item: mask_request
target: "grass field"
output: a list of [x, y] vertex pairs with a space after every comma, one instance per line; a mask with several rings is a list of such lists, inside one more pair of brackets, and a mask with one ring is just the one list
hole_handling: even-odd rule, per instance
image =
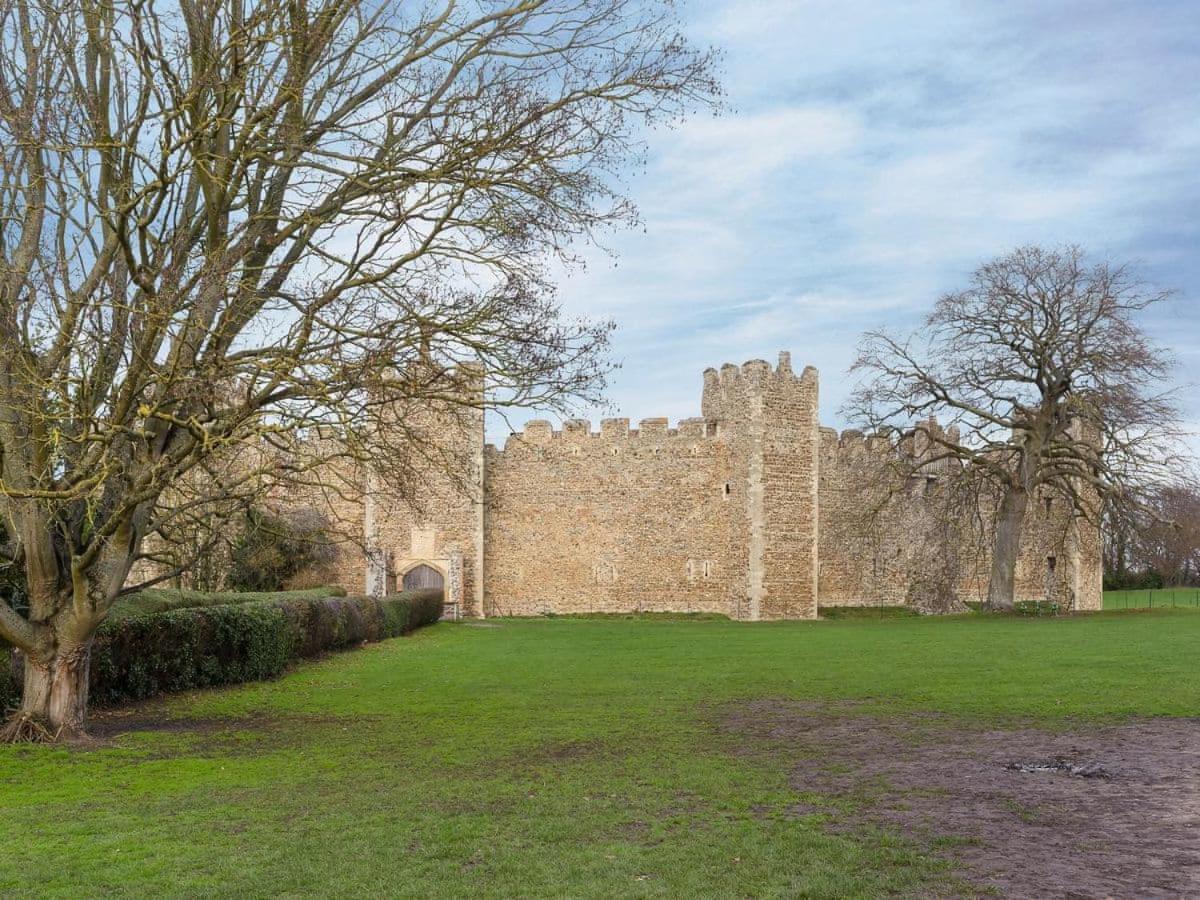
[[114, 711], [96, 720], [104, 744], [95, 750], [0, 747], [0, 893], [7, 896], [298, 895], [477, 896], [866, 896], [966, 889], [944, 860], [893, 829], [828, 827], [829, 816], [796, 814], [797, 792], [771, 749], [719, 724], [729, 712], [763, 700], [863, 701], [854, 708], [879, 717], [937, 713], [963, 723], [1029, 723], [1051, 729], [1140, 715], [1195, 716], [1200, 705], [1195, 649], [1200, 638], [1200, 612], [1167, 610], [1057, 619], [966, 617], [761, 624], [682, 620], [566, 619], [449, 624], [300, 667], [279, 681], [176, 697], [154, 706]]

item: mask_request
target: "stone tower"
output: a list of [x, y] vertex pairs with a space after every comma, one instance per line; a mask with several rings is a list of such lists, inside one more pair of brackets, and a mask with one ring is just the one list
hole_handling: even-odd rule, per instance
[[753, 360], [740, 367], [731, 365], [705, 371], [701, 414], [728, 437], [735, 476], [731, 483], [734, 552], [745, 557], [745, 595], [733, 597], [731, 613], [737, 619], [815, 618], [817, 607], [818, 484], [819, 438], [817, 369], [808, 367], [797, 377], [791, 367], [790, 354], [782, 352], [776, 369], [764, 360]]
[[463, 402], [428, 402], [415, 409], [396, 410], [404, 433], [419, 450], [406, 460], [408, 489], [403, 497], [394, 490], [380, 489], [385, 478], [375, 471], [368, 471], [364, 516], [366, 556], [366, 593], [379, 596], [410, 586], [443, 585], [449, 616], [479, 616], [483, 614], [484, 415], [482, 374], [469, 367], [460, 367], [447, 377], [447, 384], [466, 395]]

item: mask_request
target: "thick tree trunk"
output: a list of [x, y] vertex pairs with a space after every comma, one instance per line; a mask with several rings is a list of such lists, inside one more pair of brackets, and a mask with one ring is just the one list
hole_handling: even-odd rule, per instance
[[60, 647], [52, 669], [52, 683], [48, 709], [49, 727], [58, 737], [67, 738], [81, 737], [85, 732], [87, 713], [90, 666], [90, 640], [85, 643]]
[[1010, 487], [1002, 499], [997, 517], [987, 601], [987, 609], [1010, 612], [1015, 606], [1015, 573], [1028, 494], [1023, 488]]
[[23, 691], [21, 704], [0, 732], [0, 740], [17, 741], [55, 741], [76, 739], [85, 736], [90, 662], [90, 640], [85, 643], [62, 644], [50, 658], [34, 657], [23, 653]]

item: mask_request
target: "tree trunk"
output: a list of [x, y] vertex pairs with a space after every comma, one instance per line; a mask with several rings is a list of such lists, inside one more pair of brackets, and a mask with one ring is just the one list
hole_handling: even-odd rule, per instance
[[90, 667], [90, 640], [85, 643], [64, 644], [48, 659], [23, 654], [23, 692], [20, 707], [0, 732], [0, 740], [17, 741], [53, 741], [78, 739], [85, 735]]
[[72, 738], [83, 736], [86, 728], [90, 666], [90, 653], [91, 643], [90, 638], [87, 642], [60, 647], [53, 669], [52, 687], [49, 702], [49, 721], [51, 730], [59, 737]]
[[1015, 573], [1028, 494], [1023, 488], [1010, 487], [1005, 494], [998, 510], [987, 601], [987, 609], [1001, 611], [1012, 611], [1015, 606]]

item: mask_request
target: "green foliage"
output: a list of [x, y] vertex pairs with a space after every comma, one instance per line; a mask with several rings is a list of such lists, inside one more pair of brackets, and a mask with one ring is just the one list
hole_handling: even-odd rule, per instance
[[162, 693], [267, 678], [280, 674], [292, 656], [295, 640], [287, 618], [278, 602], [267, 602], [176, 610], [124, 618], [100, 626], [93, 646], [91, 668], [91, 698], [97, 705], [147, 697]]
[[387, 626], [390, 634], [406, 634], [423, 626], [436, 623], [441, 617], [444, 611], [443, 593], [436, 589], [424, 589], [390, 595], [382, 601], [385, 617], [389, 617], [391, 621]]
[[316, 599], [326, 597], [345, 597], [347, 592], [342, 588], [334, 586], [292, 591], [209, 592], [163, 588], [148, 589], [117, 599], [107, 615], [110, 620], [173, 610], [222, 605], [234, 605], [279, 599]]
[[1137, 572], [1107, 573], [1103, 576], [1103, 590], [1110, 591], [1161, 589], [1164, 587], [1164, 580], [1161, 574], [1152, 568]]
[[395, 595], [381, 600], [368, 597], [338, 597], [278, 596], [256, 601], [177, 609], [140, 615], [128, 615], [107, 621], [98, 630], [92, 651], [91, 698], [98, 705], [139, 699], [163, 693], [271, 678], [281, 673], [291, 661], [405, 634], [440, 617], [442, 609], [441, 592], [421, 591]]
[[233, 544], [227, 583], [234, 591], [281, 591], [292, 576], [327, 562], [336, 552], [328, 537], [326, 520], [311, 509], [286, 517], [260, 509], [252, 509], [247, 513], [243, 529]]
[[1019, 601], [1014, 604], [1014, 614], [1024, 616], [1052, 616], [1059, 615], [1062, 611], [1060, 606], [1057, 602], [1041, 601]]
[[20, 685], [12, 675], [11, 668], [10, 650], [4, 646], [0, 645], [0, 713], [15, 707], [20, 702], [21, 689]]

